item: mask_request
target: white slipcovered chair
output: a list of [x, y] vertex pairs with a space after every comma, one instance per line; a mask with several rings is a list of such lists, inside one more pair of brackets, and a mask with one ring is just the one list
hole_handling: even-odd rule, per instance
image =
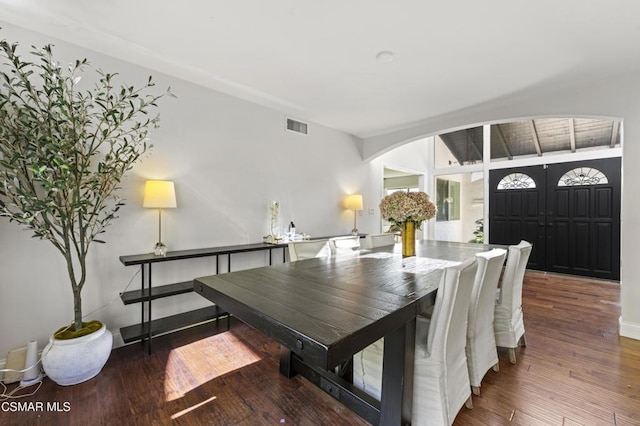
[[[467, 407], [471, 408], [471, 392], [465, 352], [468, 310], [477, 264], [475, 259], [471, 258], [459, 265], [446, 268], [438, 288], [433, 315], [430, 319], [418, 315], [416, 323], [412, 424], [417, 425], [451, 425], [462, 406], [467, 402]], [[354, 385], [377, 399], [381, 397], [382, 365], [384, 339], [381, 339], [354, 355], [353, 380]]]
[[365, 238], [367, 244], [367, 248], [372, 248], [388, 246], [395, 244], [395, 235], [391, 233], [383, 233], [381, 234], [377, 234], [367, 235]]
[[522, 286], [527, 263], [533, 246], [525, 240], [516, 245], [509, 246], [507, 260], [500, 288], [496, 295], [494, 322], [494, 334], [497, 347], [509, 348], [509, 359], [512, 364], [516, 364], [516, 357], [515, 350], [520, 343], [526, 347], [526, 340], [522, 309]]
[[322, 240], [300, 241], [288, 243], [289, 255], [290, 261], [294, 261], [319, 257], [331, 256], [331, 252], [327, 238]]
[[466, 353], [470, 384], [475, 395], [480, 395], [481, 380], [489, 369], [493, 367], [494, 371], [498, 371], [498, 357], [494, 333], [494, 320], [495, 296], [506, 255], [506, 249], [494, 249], [489, 251], [476, 254], [478, 265], [470, 301], [467, 334]]
[[332, 254], [337, 255], [335, 254], [351, 253], [360, 249], [360, 235], [354, 235], [352, 236], [334, 237], [329, 239], [330, 247]]

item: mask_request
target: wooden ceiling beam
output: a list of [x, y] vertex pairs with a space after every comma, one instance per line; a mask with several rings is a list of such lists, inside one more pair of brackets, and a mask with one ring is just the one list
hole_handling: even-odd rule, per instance
[[574, 153], [576, 152], [576, 148], [575, 129], [575, 120], [572, 118], [569, 119], [569, 124], [570, 140], [571, 152]]
[[478, 147], [478, 145], [473, 133], [473, 129], [467, 129], [466, 134], [469, 140], [471, 145], [478, 156], [480, 162], [483, 158], [482, 150]]
[[540, 143], [535, 125], [534, 121], [530, 119], [529, 123], [535, 147], [538, 156], [542, 156], [541, 146]]
[[495, 126], [497, 130], [496, 135], [497, 133], [498, 138], [497, 138], [505, 154], [508, 158], [510, 160], [514, 159], [512, 154], [511, 154], [504, 135], [500, 126], [501, 125], [495, 125]]
[[611, 148], [614, 148], [616, 144], [617, 138], [618, 140], [619, 126], [619, 121], [613, 121], [612, 131], [610, 145]]

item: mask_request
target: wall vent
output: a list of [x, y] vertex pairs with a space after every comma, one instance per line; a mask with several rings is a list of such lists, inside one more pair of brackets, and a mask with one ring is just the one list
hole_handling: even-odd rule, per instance
[[307, 123], [302, 122], [289, 118], [287, 118], [287, 130], [303, 134], [308, 134], [308, 127]]

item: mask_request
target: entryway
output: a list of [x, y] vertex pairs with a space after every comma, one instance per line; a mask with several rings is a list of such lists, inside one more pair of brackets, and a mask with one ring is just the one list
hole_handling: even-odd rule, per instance
[[621, 158], [608, 158], [603, 159], [494, 170], [490, 171], [489, 229], [490, 243], [501, 244], [514, 244], [523, 239], [534, 244], [528, 268], [532, 269], [615, 280], [620, 279], [620, 216], [621, 194]]

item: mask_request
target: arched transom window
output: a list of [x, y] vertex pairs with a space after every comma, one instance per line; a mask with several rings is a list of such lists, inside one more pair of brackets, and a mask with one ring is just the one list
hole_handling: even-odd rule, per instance
[[521, 173], [512, 173], [502, 178], [503, 179], [498, 183], [497, 190], [528, 189], [536, 188], [536, 183], [529, 175]]
[[561, 187], [568, 186], [596, 185], [601, 184], [607, 184], [608, 182], [607, 176], [598, 169], [587, 167], [580, 167], [571, 170], [564, 174], [559, 180], [557, 186]]

